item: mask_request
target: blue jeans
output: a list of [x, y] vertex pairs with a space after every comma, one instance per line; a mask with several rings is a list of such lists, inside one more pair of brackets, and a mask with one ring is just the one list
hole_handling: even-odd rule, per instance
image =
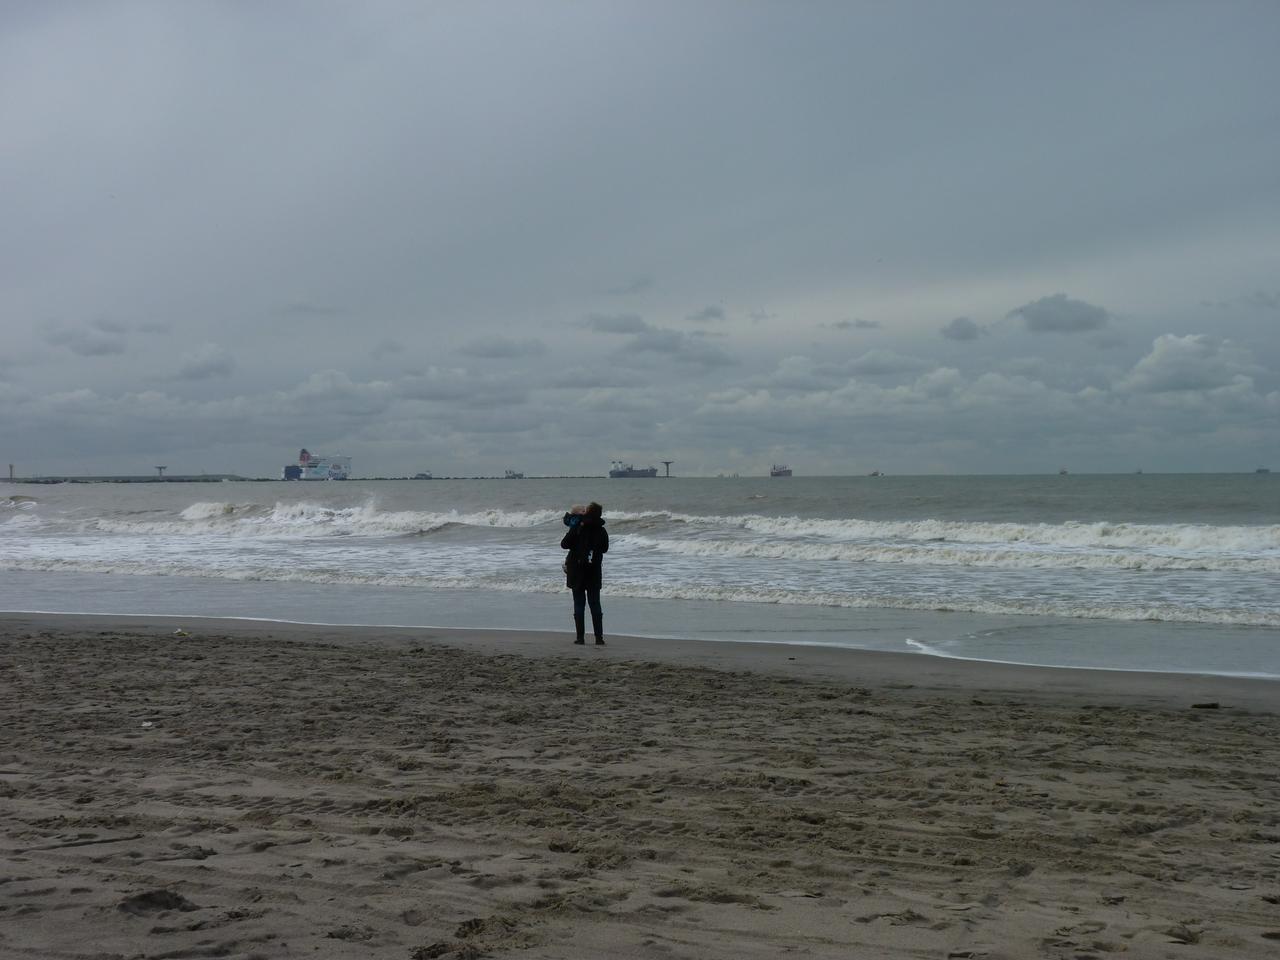
[[602, 609], [600, 601], [600, 590], [592, 588], [579, 589], [575, 587], [572, 591], [573, 596], [575, 621], [584, 618], [585, 610], [589, 603], [591, 613], [594, 632], [597, 637], [603, 636], [602, 619]]

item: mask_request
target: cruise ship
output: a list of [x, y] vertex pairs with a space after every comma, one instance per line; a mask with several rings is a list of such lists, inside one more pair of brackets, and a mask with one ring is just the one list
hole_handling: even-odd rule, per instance
[[775, 464], [771, 466], [770, 473], [770, 477], [790, 477], [794, 474], [789, 466], [782, 464]]
[[312, 454], [304, 447], [300, 452], [296, 463], [286, 465], [283, 470], [283, 480], [346, 480], [349, 476], [351, 465], [351, 457], [339, 455], [324, 455]]
[[620, 461], [613, 461], [609, 474], [609, 478], [653, 478], [657, 476], [657, 468], [652, 466], [641, 468], [635, 467], [631, 464]]

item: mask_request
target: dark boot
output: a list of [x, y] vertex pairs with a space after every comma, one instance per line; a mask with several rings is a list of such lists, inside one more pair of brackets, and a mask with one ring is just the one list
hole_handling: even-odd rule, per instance
[[596, 617], [594, 614], [592, 618], [596, 645], [605, 645], [605, 641], [603, 635], [602, 617]]
[[585, 630], [584, 616], [579, 614], [575, 614], [574, 618], [576, 635], [575, 644], [585, 644], [584, 636]]

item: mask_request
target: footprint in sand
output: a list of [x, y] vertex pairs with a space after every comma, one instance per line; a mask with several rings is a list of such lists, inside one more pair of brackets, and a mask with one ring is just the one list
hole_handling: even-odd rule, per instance
[[123, 912], [138, 916], [161, 913], [173, 910], [188, 912], [200, 909], [198, 906], [176, 892], [160, 889], [135, 894], [118, 903], [118, 909]]

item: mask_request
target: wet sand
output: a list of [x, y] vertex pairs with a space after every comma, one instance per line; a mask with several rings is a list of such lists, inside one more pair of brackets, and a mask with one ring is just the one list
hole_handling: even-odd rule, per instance
[[1280, 942], [1280, 682], [1010, 667], [917, 656], [781, 646], [614, 639], [606, 648], [574, 647], [563, 634], [322, 627], [212, 620], [4, 615], [0, 619], [0, 957], [460, 958], [1049, 957], [1272, 957]]

